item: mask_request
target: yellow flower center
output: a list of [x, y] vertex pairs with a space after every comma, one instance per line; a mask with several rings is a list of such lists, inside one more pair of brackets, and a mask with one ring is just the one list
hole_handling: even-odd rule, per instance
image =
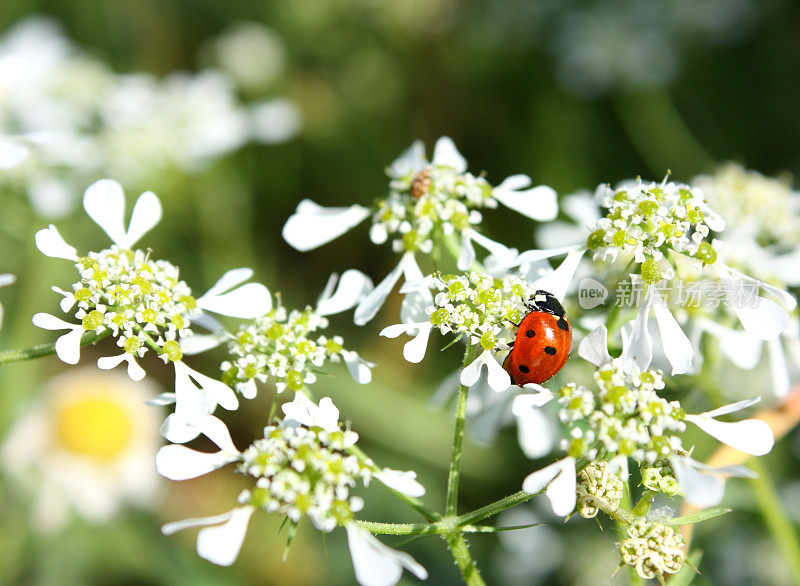
[[74, 453], [105, 462], [111, 461], [120, 455], [132, 441], [133, 425], [129, 411], [117, 401], [106, 397], [98, 396], [84, 398], [64, 406], [56, 413], [55, 420], [56, 436], [61, 446]]

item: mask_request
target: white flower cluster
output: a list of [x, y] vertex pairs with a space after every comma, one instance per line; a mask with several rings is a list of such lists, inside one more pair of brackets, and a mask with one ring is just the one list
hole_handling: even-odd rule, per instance
[[569, 428], [570, 440], [563, 440], [565, 448], [573, 458], [586, 457], [593, 459], [602, 454], [610, 458], [620, 455], [632, 458], [638, 462], [652, 463], [659, 459], [682, 451], [681, 441], [677, 434], [685, 431], [685, 413], [677, 401], [670, 402], [660, 397], [657, 392], [665, 387], [661, 371], [651, 369], [640, 373], [636, 367], [629, 373], [622, 368], [622, 359], [618, 358], [596, 370], [594, 377], [599, 389], [599, 393], [593, 393], [584, 387], [571, 383], [559, 389], [560, 419]]
[[72, 292], [58, 290], [64, 297], [61, 304], [62, 310], [69, 311], [77, 304], [75, 316], [80, 321], [84, 331], [100, 333], [108, 329], [126, 353], [141, 358], [150, 347], [166, 362], [182, 360], [181, 338], [190, 334], [189, 320], [200, 311], [188, 285], [180, 279], [178, 269], [167, 261], [150, 259], [149, 254], [139, 250], [126, 250], [113, 246], [98, 253], [91, 252], [75, 264], [81, 279], [72, 286]]
[[579, 472], [577, 477], [578, 511], [583, 518], [594, 518], [601, 508], [608, 513], [617, 509], [623, 496], [624, 486], [618, 475], [614, 472], [606, 461], [601, 460], [591, 462]]
[[243, 491], [239, 499], [240, 504], [250, 504], [269, 513], [284, 515], [296, 524], [306, 514], [318, 530], [328, 532], [352, 520], [353, 514], [364, 508], [362, 499], [351, 495], [350, 490], [360, 481], [367, 486], [372, 476], [372, 466], [343, 451], [356, 443], [359, 435], [349, 430], [313, 428], [291, 425], [269, 426], [264, 429], [264, 439], [258, 440], [243, 452], [239, 471], [257, 478], [256, 489]]
[[435, 291], [434, 306], [427, 308], [431, 324], [443, 334], [453, 333], [467, 337], [469, 345], [480, 344], [485, 351], [508, 349], [516, 336], [515, 326], [528, 312], [525, 305], [537, 289], [521, 277], [510, 275], [500, 278], [474, 272], [460, 275], [433, 275], [432, 282]]
[[237, 450], [224, 423], [212, 415], [195, 421], [196, 427], [219, 447], [216, 453], [197, 452], [182, 445], [171, 444], [160, 448], [156, 458], [158, 472], [173, 480], [185, 480], [203, 475], [235, 462], [239, 472], [257, 478], [254, 489], [243, 491], [238, 498], [240, 506], [222, 515], [208, 518], [190, 519], [167, 524], [161, 529], [166, 535], [191, 527], [202, 526], [197, 542], [198, 555], [216, 564], [229, 565], [235, 561], [244, 540], [250, 517], [257, 510], [284, 515], [294, 526], [306, 515], [319, 531], [330, 532], [340, 525], [346, 530], [357, 581], [363, 585], [383, 584], [390, 586], [400, 580], [404, 567], [421, 579], [428, 577], [426, 570], [409, 555], [387, 547], [358, 525], [354, 516], [364, 505], [363, 500], [349, 492], [360, 482], [366, 486], [373, 477], [394, 490], [416, 497], [424, 495], [425, 488], [416, 481], [416, 473], [379, 468], [370, 460], [354, 450], [359, 435], [340, 425], [338, 410], [329, 398], [322, 398], [317, 405], [301, 393], [297, 393], [294, 400], [281, 406], [286, 418], [279, 424], [265, 427], [263, 438], [256, 441], [243, 452]]
[[255, 394], [255, 381], [264, 382], [270, 377], [275, 378], [278, 392], [282, 392], [287, 388], [292, 391], [298, 391], [317, 380], [312, 368], [322, 368], [326, 362], [339, 362], [348, 351], [343, 348], [343, 340], [339, 335], [328, 338], [324, 335], [314, 336], [317, 331], [328, 327], [328, 320], [310, 307], [289, 312], [281, 305], [265, 315], [241, 326], [227, 347], [234, 360], [222, 362], [223, 380], [247, 397]]
[[[236, 150], [252, 140], [268, 143], [285, 142], [298, 132], [301, 120], [298, 108], [287, 99], [266, 99], [244, 105], [237, 96], [236, 77], [222, 70], [209, 68], [196, 73], [175, 72], [160, 80], [146, 73], [117, 74], [104, 62], [76, 47], [63, 33], [56, 21], [36, 16], [22, 21], [0, 36], [0, 153], [11, 150], [15, 153], [1, 182], [28, 195], [34, 209], [46, 218], [60, 218], [72, 210], [80, 189], [96, 177], [113, 176], [127, 186], [140, 187], [162, 180], [165, 173], [175, 171], [193, 175], [217, 159]], [[259, 57], [250, 53], [248, 63]]]
[[634, 261], [641, 264], [640, 273], [645, 283], [655, 283], [662, 279], [674, 278], [674, 269], [670, 263], [662, 263], [665, 251], [669, 250], [695, 258], [706, 264], [714, 264], [720, 243], [714, 239], [710, 243], [706, 240], [712, 230], [717, 232], [724, 229], [726, 223], [709, 206], [699, 189], [671, 182], [647, 183], [639, 181], [623, 185], [615, 189], [603, 184], [598, 188], [602, 206], [608, 208], [607, 215], [599, 220], [586, 240], [587, 247], [594, 252], [594, 259], [608, 256], [615, 258], [619, 255], [632, 256]]
[[495, 207], [500, 203], [534, 220], [552, 220], [558, 213], [557, 197], [554, 190], [546, 186], [530, 187], [532, 181], [527, 175], [512, 175], [493, 188], [484, 178], [467, 173], [467, 163], [450, 138], [442, 136], [435, 144], [432, 160], [427, 161], [424, 144], [418, 140], [393, 163], [387, 171], [391, 179], [389, 196], [372, 208], [355, 204], [348, 207], [326, 208], [304, 199], [284, 226], [282, 233], [285, 240], [297, 250], [309, 251], [331, 241], [372, 216], [371, 239], [375, 244], [382, 244], [392, 237], [395, 251], [403, 254], [398, 265], [356, 308], [354, 319], [357, 324], [363, 325], [373, 318], [401, 276], [409, 283], [423, 277], [415, 257], [415, 253], [431, 254], [435, 243], [451, 251], [458, 249], [458, 266], [461, 271], [469, 269], [475, 258], [474, 242], [487, 249], [500, 270], [510, 269], [517, 257], [517, 252], [482, 235], [471, 227], [480, 224], [482, 217], [477, 208]]
[[784, 178], [767, 177], [756, 171], [749, 170], [736, 163], [729, 163], [719, 167], [712, 175], [703, 175], [693, 179], [693, 184], [700, 188], [709, 202], [728, 222], [739, 233], [748, 233], [757, 239], [763, 247], [770, 244], [789, 245], [800, 245], [800, 194], [792, 189], [789, 182]]
[[394, 252], [432, 252], [435, 238], [455, 234], [459, 236], [464, 230], [480, 223], [482, 218], [479, 208], [488, 207], [497, 207], [497, 201], [492, 198], [493, 187], [482, 177], [477, 177], [434, 155], [434, 163], [425, 161], [421, 143], [415, 143], [410, 154], [417, 160], [413, 165], [395, 165], [388, 170], [390, 178], [388, 197], [378, 202], [374, 213], [370, 236], [373, 243], [380, 244], [391, 238]]
[[645, 518], [640, 518], [628, 525], [627, 532], [628, 537], [620, 543], [620, 550], [622, 561], [627, 565], [634, 567], [641, 577], [649, 580], [661, 575], [677, 573], [681, 568], [685, 560], [685, 553], [686, 545], [682, 535], [671, 526], [657, 522], [648, 522]]

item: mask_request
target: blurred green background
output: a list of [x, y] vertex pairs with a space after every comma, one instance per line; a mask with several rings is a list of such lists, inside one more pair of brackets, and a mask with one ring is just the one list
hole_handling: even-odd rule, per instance
[[[155, 185], [127, 186], [129, 198], [145, 187], [157, 191], [165, 206], [165, 219], [145, 240], [158, 256], [178, 264], [186, 281], [202, 292], [226, 269], [246, 265], [291, 308], [313, 303], [330, 273], [356, 267], [379, 280], [395, 263], [389, 248], [369, 245], [365, 225], [313, 253], [299, 254], [282, 241], [279, 230], [302, 196], [324, 205], [368, 204], [387, 191], [383, 169], [415, 139], [423, 139], [430, 148], [439, 135], [451, 135], [475, 173], [483, 169], [492, 184], [513, 173], [525, 173], [563, 194], [635, 176], [687, 180], [718, 162], [732, 159], [768, 174], [800, 171], [800, 4], [786, 1], [708, 0], [607, 2], [404, 0], [213, 1], [203, 0], [66, 0], [57, 3], [16, 0], [0, 3], [0, 32], [31, 14], [52, 14], [77, 45], [118, 72], [146, 71], [158, 75], [201, 67], [208, 42], [234, 22], [251, 21], [266, 25], [282, 39], [286, 60], [269, 93], [295, 100], [305, 118], [299, 136], [281, 145], [249, 145], [191, 176], [176, 171]], [[239, 560], [233, 568], [218, 568], [196, 557], [194, 531], [164, 539], [157, 529], [165, 521], [227, 511], [242, 485], [230, 474], [220, 473], [193, 481], [164, 484], [164, 496], [151, 512], [129, 511], [105, 526], [76, 521], [57, 535], [43, 536], [29, 528], [24, 495], [2, 478], [0, 510], [0, 582], [12, 584], [349, 584], [355, 581], [341, 530], [323, 539], [305, 523], [285, 561], [278, 520], [255, 517]], [[441, 360], [413, 366], [401, 361], [400, 342], [377, 337], [379, 329], [395, 321], [400, 302], [395, 295], [373, 323], [357, 329], [345, 315], [330, 320], [349, 344], [378, 365], [372, 385], [357, 388], [345, 375], [318, 382], [314, 392], [331, 395], [374, 459], [390, 467], [416, 469], [436, 506], [442, 505], [451, 433], [450, 414], [428, 406], [430, 394], [457, 363], [457, 349], [441, 354]], [[558, 521], [542, 535], [525, 534], [542, 552], [539, 566], [530, 568], [525, 546], [502, 547], [494, 536], [475, 536], [471, 546], [490, 583], [596, 584], [610, 580], [616, 561], [613, 530], [603, 533], [586, 521], [558, 529]], [[52, 339], [29, 324], [34, 311], [58, 311], [50, 285], [68, 286], [73, 270], [65, 263], [43, 258], [33, 247], [33, 233], [47, 224], [13, 195], [5, 195], [0, 210], [0, 271], [17, 274], [18, 284], [0, 291], [7, 317], [0, 338], [4, 350]], [[757, 515], [745, 481], [730, 483], [726, 501], [740, 511], [700, 527], [697, 544], [708, 552], [697, 583], [787, 583], [786, 564]], [[492, 448], [468, 442], [461, 508], [474, 508], [517, 490], [523, 477], [537, 465], [520, 454], [513, 429], [506, 430]], [[0, 368], [0, 429], [5, 431], [47, 377], [64, 369], [56, 359]], [[430, 584], [459, 583], [443, 542], [432, 538], [408, 545], [408, 550], [430, 570]], [[789, 437], [765, 460], [799, 514], [797, 463]], [[237, 443], [245, 446], [259, 431], [270, 400], [267, 392], [230, 417]], [[57, 224], [69, 242], [87, 250], [105, 246], [105, 236], [78, 210]], [[487, 212], [485, 229], [511, 246], [531, 247], [533, 234], [526, 220], [509, 226], [507, 214]], [[378, 487], [372, 487], [365, 517], [403, 522], [414, 518]], [[169, 390], [172, 374], [155, 360], [148, 371]], [[221, 354], [191, 363], [213, 374]], [[91, 349], [81, 361], [91, 365]]]

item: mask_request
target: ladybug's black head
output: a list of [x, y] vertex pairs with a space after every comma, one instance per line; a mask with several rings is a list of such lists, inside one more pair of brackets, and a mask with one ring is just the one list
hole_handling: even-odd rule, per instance
[[529, 298], [531, 308], [534, 310], [549, 313], [558, 317], [562, 317], [565, 316], [565, 312], [561, 304], [553, 294], [547, 291], [542, 290], [538, 290]]

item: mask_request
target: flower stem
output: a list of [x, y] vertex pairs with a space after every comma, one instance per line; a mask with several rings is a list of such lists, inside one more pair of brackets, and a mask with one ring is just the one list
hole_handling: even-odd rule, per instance
[[404, 524], [392, 523], [374, 522], [358, 520], [357, 523], [360, 527], [364, 528], [374, 534], [397, 535], [420, 535], [441, 533], [442, 529], [438, 524], [432, 523], [423, 523], [419, 524], [403, 523]]
[[797, 532], [786, 514], [782, 509], [780, 500], [768, 469], [758, 458], [752, 458], [749, 465], [759, 475], [750, 481], [762, 518], [782, 553], [796, 584], [800, 582], [800, 543]]
[[474, 561], [470, 555], [467, 543], [463, 535], [459, 532], [453, 532], [446, 539], [447, 545], [464, 580], [467, 586], [484, 586], [485, 584]]
[[[55, 342], [51, 343], [37, 345], [30, 348], [18, 350], [9, 350], [0, 352], [0, 364], [3, 364], [30, 360], [55, 354]], [[99, 334], [92, 332], [88, 332], [83, 335], [80, 344], [81, 347], [91, 344], [111, 334], [110, 330], [105, 330]]]
[[[462, 458], [467, 399], [469, 388], [461, 384], [458, 392], [455, 419], [455, 426], [453, 439], [451, 459], [448, 478], [445, 512], [447, 516], [457, 516], [457, 505], [461, 462]], [[472, 346], [467, 346], [462, 365], [462, 369], [468, 365], [473, 358]]]
[[462, 459], [467, 397], [468, 393], [468, 387], [461, 385], [458, 392], [455, 420], [455, 426], [451, 459], [448, 478], [445, 515], [456, 515], [459, 485], [461, 459]]
[[457, 518], [457, 526], [461, 527], [472, 524], [492, 516], [517, 505], [525, 502], [533, 498], [544, 491], [544, 489], [537, 494], [530, 494], [520, 491], [469, 513], [462, 515]]

